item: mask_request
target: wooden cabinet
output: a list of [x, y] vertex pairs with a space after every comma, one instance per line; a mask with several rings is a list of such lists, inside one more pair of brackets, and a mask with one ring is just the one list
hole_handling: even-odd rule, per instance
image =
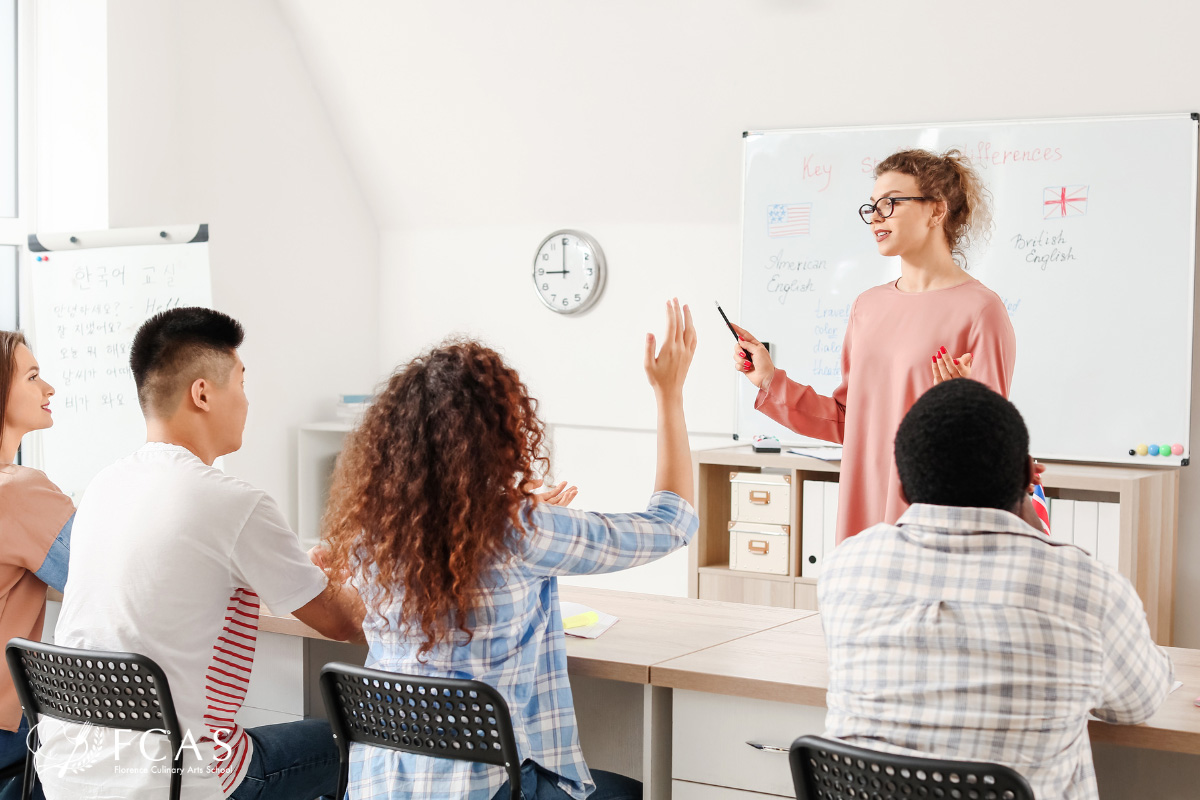
[[[689, 550], [689, 595], [697, 598], [816, 610], [816, 580], [801, 576], [800, 560], [803, 549], [803, 481], [836, 481], [841, 464], [788, 454], [756, 454], [749, 445], [693, 451], [700, 530]], [[1118, 570], [1132, 581], [1144, 603], [1150, 630], [1159, 644], [1170, 645], [1172, 634], [1180, 467], [1133, 467], [1049, 462], [1043, 480], [1047, 497], [1117, 503], [1120, 510]], [[731, 499], [730, 472], [765, 471], [788, 475], [794, 490], [790, 513], [792, 563], [785, 577], [730, 570], [728, 531]]]

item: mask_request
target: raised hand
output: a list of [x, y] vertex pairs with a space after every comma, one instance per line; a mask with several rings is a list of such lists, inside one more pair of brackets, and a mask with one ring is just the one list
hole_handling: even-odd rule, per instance
[[685, 305], [681, 306], [677, 298], [667, 303], [667, 328], [661, 348], [655, 356], [656, 340], [654, 334], [647, 334], [644, 366], [649, 381], [660, 399], [681, 396], [684, 382], [697, 345], [697, 338], [689, 307]]
[[[766, 347], [749, 332], [737, 325], [732, 325], [740, 340], [734, 347], [734, 355], [735, 369], [745, 374], [752, 384], [764, 391], [768, 389], [775, 372], [775, 368]], [[746, 354], [751, 355], [750, 359], [745, 358]]]
[[935, 385], [956, 378], [969, 378], [972, 372], [973, 356], [970, 352], [956, 358], [951, 356], [943, 345], [933, 357], [931, 367]]

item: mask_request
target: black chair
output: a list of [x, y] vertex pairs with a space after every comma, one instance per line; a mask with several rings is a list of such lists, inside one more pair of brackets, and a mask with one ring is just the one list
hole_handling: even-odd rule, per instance
[[890, 754], [848, 745], [839, 741], [816, 736], [802, 736], [791, 744], [789, 757], [797, 800], [914, 800], [922, 797], [937, 800], [1036, 800], [1027, 780], [1011, 768], [996, 764], [932, 759]]
[[[41, 716], [102, 727], [164, 734], [172, 747], [172, 770], [169, 800], [179, 800], [182, 774], [182, 733], [173, 704], [167, 679], [159, 666], [149, 658], [139, 654], [80, 650], [14, 638], [6, 646], [6, 658], [26, 720], [33, 729]], [[22, 798], [28, 800], [32, 794], [35, 775], [31, 757], [27, 762]], [[39, 746], [36, 729], [31, 738], [31, 751]]]
[[507, 770], [511, 799], [520, 799], [520, 762], [507, 703], [495, 689], [483, 682], [404, 675], [332, 662], [323, 668], [320, 678], [321, 691], [340, 756], [339, 784], [335, 797], [344, 797], [347, 788], [350, 744], [354, 742], [416, 754], [502, 766]]

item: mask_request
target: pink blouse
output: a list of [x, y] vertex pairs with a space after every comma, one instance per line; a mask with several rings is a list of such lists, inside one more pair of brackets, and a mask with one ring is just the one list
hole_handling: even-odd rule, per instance
[[877, 523], [895, 523], [908, 505], [902, 498], [893, 449], [896, 430], [910, 407], [933, 384], [931, 355], [944, 345], [952, 356], [973, 353], [972, 377], [1006, 397], [1009, 393], [1016, 354], [1015, 335], [1002, 299], [976, 279], [955, 286], [918, 293], [901, 292], [893, 281], [861, 293], [852, 306], [842, 348], [842, 382], [830, 398], [817, 394], [812, 388], [788, 379], [784, 370], [777, 370], [766, 392], [759, 391], [754, 407], [801, 435], [843, 444], [836, 541], [840, 542]]

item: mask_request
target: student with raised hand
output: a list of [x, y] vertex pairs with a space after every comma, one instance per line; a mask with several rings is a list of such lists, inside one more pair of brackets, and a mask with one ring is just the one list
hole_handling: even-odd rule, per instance
[[[240, 449], [249, 406], [244, 384], [246, 368], [238, 353], [244, 334], [238, 321], [207, 308], [178, 308], [153, 316], [137, 332], [131, 350], [131, 366], [147, 427], [147, 444], [100, 472], [85, 490], [74, 524], [72, 569], [56, 631], [56, 643], [67, 647], [141, 653], [164, 669], [183, 731], [183, 798], [254, 800], [306, 800], [334, 793], [340, 762], [328, 722], [316, 719], [245, 729], [237, 721], [253, 666], [260, 608], [294, 615], [329, 638], [361, 641], [362, 605], [352, 588], [333, 586], [303, 550], [275, 502], [262, 491], [213, 467], [214, 459]], [[171, 753], [164, 737], [101, 729], [91, 732], [81, 753], [81, 726], [44, 719], [39, 727], [38, 771], [49, 799], [116, 797], [155, 800], [166, 796]]]
[[875, 523], [895, 521], [906, 508], [891, 451], [892, 439], [903, 415], [927, 389], [945, 380], [969, 376], [1007, 397], [1017, 355], [1015, 335], [1002, 299], [966, 271], [966, 251], [972, 240], [987, 232], [991, 221], [987, 191], [966, 158], [953, 149], [942, 156], [922, 150], [904, 150], [877, 164], [871, 202], [857, 210], [884, 257], [899, 257], [900, 278], [862, 293], [852, 303], [841, 352], [841, 384], [831, 396], [822, 396], [775, 367], [766, 348], [747, 330], [734, 326], [742, 341], [735, 345], [734, 364], [759, 390], [754, 407], [800, 435], [843, 444], [836, 541], [840, 542]]
[[[49, 428], [53, 423], [49, 404], [55, 389], [41, 377], [39, 366], [21, 333], [0, 331], [0, 532], [0, 642], [17, 637], [38, 641], [41, 637], [45, 612], [47, 584], [61, 591], [67, 579], [74, 505], [41, 471], [14, 464], [23, 437], [31, 431]], [[8, 670], [0, 680], [0, 768], [25, 759], [28, 729]], [[21, 777], [0, 784], [0, 800], [15, 800], [20, 796]]]
[[1074, 545], [1056, 543], [1044, 536], [1025, 491], [1034, 474], [1026, 426], [1013, 404], [974, 380], [956, 380], [932, 388], [916, 402], [900, 425], [893, 444], [904, 495], [912, 504], [895, 525], [879, 524], [842, 543], [824, 562], [817, 590], [829, 659], [826, 734], [856, 745], [900, 754], [1005, 764], [1027, 777], [1038, 799], [1093, 800], [1098, 796], [1088, 732], [1088, 713], [1113, 724], [1138, 724], [1154, 714], [1172, 687], [1171, 660], [1152, 640], [1141, 601], [1129, 580]]
[[[479, 680], [497, 688], [508, 704], [522, 763], [522, 793], [531, 800], [625, 800], [643, 796], [638, 780], [587, 768], [581, 752], [568, 675], [557, 576], [611, 572], [652, 561], [688, 544], [697, 530], [691, 461], [681, 391], [697, 343], [689, 309], [675, 301], [667, 307], [667, 334], [656, 356], [654, 336], [647, 336], [645, 369], [658, 405], [657, 474], [646, 512], [625, 514], [589, 513], [543, 502], [529, 492], [528, 482], [549, 466], [544, 453], [544, 427], [520, 377], [497, 353], [473, 341], [449, 342], [401, 367], [392, 375], [339, 457], [325, 521], [331, 573], [358, 584], [368, 611], [364, 626], [370, 649], [367, 666], [392, 672]], [[503, 768], [352, 745], [350, 800], [487, 799], [510, 796]]]

